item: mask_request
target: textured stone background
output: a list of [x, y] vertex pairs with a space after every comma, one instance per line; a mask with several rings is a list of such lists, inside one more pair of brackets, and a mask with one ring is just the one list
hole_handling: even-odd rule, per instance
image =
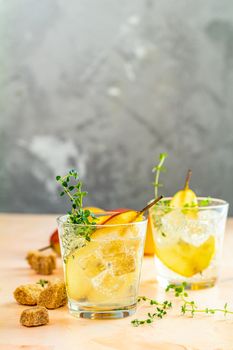
[[25, 212], [61, 212], [65, 210], [64, 199], [58, 198], [55, 175], [73, 167], [78, 169], [89, 193], [88, 204], [110, 208], [122, 206], [139, 208], [153, 197], [152, 176], [151, 170], [162, 150], [170, 153], [167, 162], [168, 173], [163, 174], [164, 194], [173, 194], [183, 183], [187, 168], [191, 167], [193, 171], [192, 187], [200, 194], [221, 197], [232, 203], [233, 143], [233, 4], [232, 0], [82, 0], [0, 0], [0, 211]]

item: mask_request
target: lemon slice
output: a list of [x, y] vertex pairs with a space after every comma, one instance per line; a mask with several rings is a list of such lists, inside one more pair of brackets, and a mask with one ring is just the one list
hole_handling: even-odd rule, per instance
[[156, 245], [155, 249], [157, 257], [162, 261], [164, 265], [174, 272], [182, 276], [187, 277], [191, 277], [196, 274], [201, 272], [208, 267], [215, 253], [215, 238], [211, 235], [204, 243], [197, 247], [185, 242], [181, 240], [177, 243], [173, 245], [163, 246]]
[[106, 215], [100, 216], [93, 220], [97, 225], [101, 225], [107, 221], [112, 215], [110, 214], [111, 215]]

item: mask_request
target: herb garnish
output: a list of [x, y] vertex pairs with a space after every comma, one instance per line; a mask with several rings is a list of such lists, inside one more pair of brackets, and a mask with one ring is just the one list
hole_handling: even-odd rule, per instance
[[37, 282], [35, 283], [38, 284], [42, 286], [43, 287], [45, 287], [46, 283], [47, 285], [49, 281], [44, 279], [41, 279]]
[[153, 184], [154, 184], [155, 190], [155, 198], [159, 197], [158, 196], [158, 188], [163, 186], [159, 181], [160, 172], [165, 172], [166, 170], [166, 169], [163, 165], [164, 162], [167, 157], [167, 154], [165, 153], [161, 153], [159, 157], [159, 161], [158, 165], [154, 166], [152, 170], [155, 174], [155, 180]]
[[203, 199], [199, 200], [198, 205], [198, 206], [202, 207], [205, 206], [209, 206], [212, 202], [212, 201], [211, 197], [210, 197]]
[[[176, 285], [172, 284], [168, 285], [165, 291], [167, 292], [172, 291], [175, 297], [177, 297], [181, 303], [181, 314], [190, 316], [190, 314], [193, 318], [195, 314], [199, 313], [214, 314], [218, 312], [223, 313], [225, 317], [228, 314], [233, 314], [233, 311], [227, 309], [227, 303], [225, 303], [223, 308], [210, 308], [208, 307], [201, 309], [198, 306], [193, 300], [189, 299], [189, 295], [185, 289], [187, 285], [184, 281], [181, 285]], [[138, 297], [138, 302], [143, 301], [148, 301], [151, 306], [156, 305], [155, 311], [147, 313], [147, 318], [143, 320], [135, 319], [131, 321], [131, 324], [136, 327], [141, 326], [139, 325], [149, 324], [153, 323], [156, 319], [160, 318], [160, 319], [167, 315], [167, 310], [172, 308], [172, 301], [168, 300], [162, 301], [164, 302], [159, 302], [153, 299], [148, 298], [144, 296]]]
[[223, 309], [217, 308], [208, 308], [199, 309], [197, 304], [192, 300], [188, 299], [188, 294], [185, 289], [187, 285], [184, 281], [182, 284], [177, 286], [173, 284], [168, 285], [166, 289], [167, 292], [171, 290], [175, 293], [175, 297], [179, 297], [182, 303], [181, 308], [181, 312], [184, 316], [185, 314], [193, 316], [194, 318], [194, 314], [199, 313], [214, 314], [217, 312], [223, 313], [225, 317], [227, 313], [228, 314], [233, 314], [233, 311], [228, 310], [227, 307], [227, 303], [225, 303]]
[[207, 197], [209, 198], [205, 198], [198, 201], [198, 203], [195, 202], [187, 203], [183, 206], [182, 212], [185, 214], [189, 212], [188, 209], [190, 208], [192, 209], [200, 207], [204, 207], [209, 206], [212, 202], [212, 201], [211, 197]]
[[88, 210], [83, 208], [83, 199], [87, 194], [87, 192], [82, 190], [82, 182], [80, 181], [78, 172], [74, 170], [70, 170], [68, 174], [62, 177], [60, 175], [56, 176], [56, 179], [62, 187], [63, 189], [60, 194], [61, 197], [65, 194], [68, 196], [72, 204], [71, 211], [68, 211], [68, 217], [67, 221], [68, 223], [84, 225], [85, 227], [80, 226], [78, 230], [78, 235], [82, 236], [88, 241], [90, 241], [90, 236], [93, 231], [93, 227], [96, 223], [95, 220], [96, 216]]
[[[155, 188], [155, 198], [159, 197], [158, 196], [158, 188], [163, 187], [163, 184], [159, 182], [160, 173], [166, 171], [166, 169], [163, 165], [165, 160], [168, 156], [167, 153], [160, 153], [159, 158], [159, 163], [152, 168], [152, 172], [155, 173], [155, 179], [153, 183], [153, 184]], [[183, 209], [199, 207], [204, 207], [210, 205], [212, 202], [211, 196], [206, 198], [198, 200], [198, 204], [194, 202], [185, 204]], [[163, 200], [159, 202], [159, 206], [163, 206], [168, 207], [170, 206], [170, 200], [168, 199], [163, 199]], [[189, 170], [188, 175], [186, 181], [186, 185], [191, 175], [191, 170]], [[166, 210], [170, 211], [170, 209], [166, 207]]]
[[151, 306], [155, 305], [155, 308], [153, 312], [148, 312], [147, 314], [147, 318], [143, 320], [135, 319], [131, 321], [131, 324], [135, 327], [137, 327], [144, 324], [150, 324], [154, 322], [157, 318], [160, 319], [162, 319], [167, 313], [167, 309], [170, 309], [172, 306], [172, 302], [170, 301], [165, 300], [165, 301], [161, 303], [155, 300], [144, 296], [140, 296], [137, 300], [139, 302], [144, 301], [148, 301]]

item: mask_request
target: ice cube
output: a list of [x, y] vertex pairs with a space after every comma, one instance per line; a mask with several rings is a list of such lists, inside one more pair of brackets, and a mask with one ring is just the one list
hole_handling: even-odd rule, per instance
[[100, 292], [106, 295], [110, 295], [116, 291], [123, 286], [124, 282], [125, 282], [124, 278], [120, 277], [116, 277], [108, 270], [106, 270], [104, 271], [92, 279], [92, 283], [94, 288], [98, 290]]
[[124, 238], [133, 239], [137, 237], [143, 236], [145, 228], [144, 225], [137, 225], [134, 224], [126, 226], [123, 232]]
[[108, 261], [109, 265], [109, 266], [112, 270], [112, 271], [115, 276], [119, 276], [133, 272], [136, 270], [136, 263], [135, 258], [133, 254], [122, 253], [114, 256]]
[[211, 222], [213, 224], [217, 224], [221, 219], [221, 214], [215, 210], [201, 210], [200, 212], [199, 210], [198, 216], [199, 220], [208, 221], [206, 222]]
[[185, 229], [181, 231], [181, 239], [187, 243], [197, 247], [204, 243], [209, 237], [213, 232], [212, 231], [210, 225], [206, 222], [201, 221], [197, 219], [190, 219], [186, 218], [186, 222]]
[[127, 254], [137, 254], [141, 248], [142, 250], [143, 248], [142, 241], [143, 240], [139, 238], [135, 238], [133, 239], [128, 239], [124, 241], [124, 245], [125, 251]]
[[107, 258], [109, 256], [110, 256], [124, 252], [124, 246], [125, 248], [124, 240], [116, 239], [118, 240], [113, 240], [106, 242], [103, 243], [101, 251], [104, 257], [105, 258]]
[[181, 236], [181, 233], [184, 232], [186, 219], [184, 214], [177, 210], [173, 211], [172, 211], [165, 215], [161, 217], [161, 226], [158, 231], [159, 231], [156, 240], [158, 239], [158, 243], [163, 244], [176, 244], [179, 240]]
[[139, 240], [131, 239], [119, 239], [103, 243], [101, 252], [102, 252], [105, 263], [108, 267], [113, 273], [113, 274], [118, 276], [129, 273], [135, 271], [136, 267], [136, 259], [138, 251], [139, 244]]
[[91, 277], [91, 278], [96, 276], [106, 269], [106, 265], [102, 257], [97, 254], [93, 252], [91, 253], [93, 254], [84, 255], [80, 257], [79, 256], [78, 263], [79, 265], [83, 270], [86, 276]]

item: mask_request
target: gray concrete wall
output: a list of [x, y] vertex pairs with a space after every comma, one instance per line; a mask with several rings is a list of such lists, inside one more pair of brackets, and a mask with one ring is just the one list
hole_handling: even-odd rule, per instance
[[163, 194], [172, 194], [182, 186], [187, 168], [193, 169], [192, 187], [198, 194], [221, 197], [232, 203], [233, 191], [232, 181], [233, 167], [233, 112], [233, 2], [229, 0], [70, 0], [0, 0], [0, 211], [21, 212], [64, 212], [66, 202], [57, 195], [55, 174], [63, 174], [73, 166], [78, 169], [89, 193], [87, 203], [107, 208], [124, 207], [141, 208], [153, 195], [153, 176], [151, 170], [162, 150], [168, 152], [167, 173], [162, 176]]

